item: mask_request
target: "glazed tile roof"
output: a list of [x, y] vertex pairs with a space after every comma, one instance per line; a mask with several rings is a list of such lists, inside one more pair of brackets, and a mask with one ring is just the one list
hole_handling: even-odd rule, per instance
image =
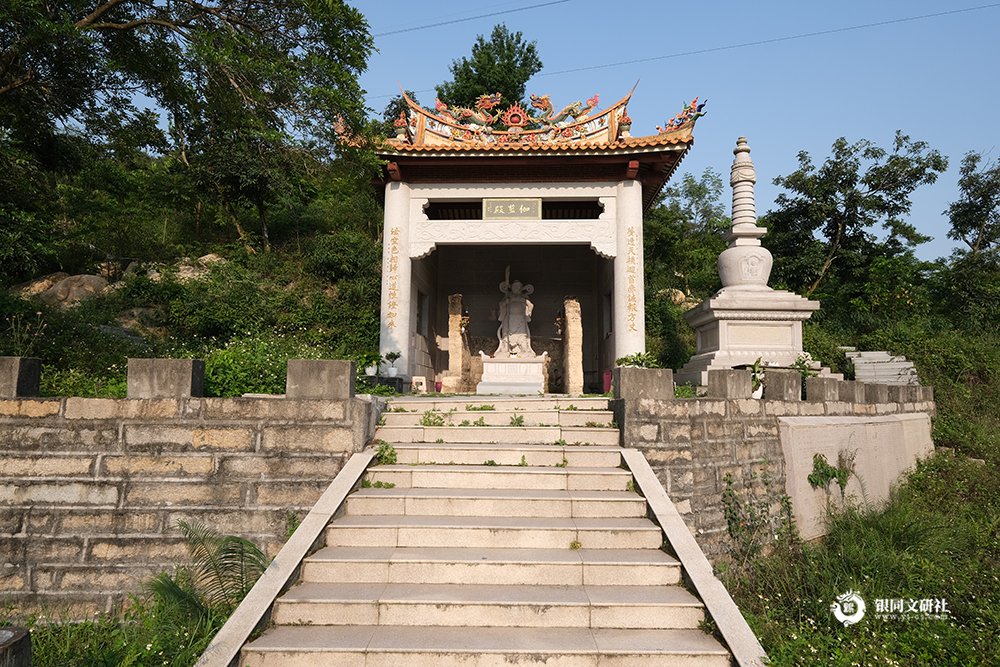
[[649, 149], [664, 148], [690, 144], [693, 140], [691, 127], [682, 127], [680, 131], [649, 136], [620, 138], [612, 142], [591, 142], [569, 141], [530, 142], [499, 144], [493, 144], [471, 141], [456, 141], [449, 144], [428, 144], [414, 145], [395, 139], [389, 139], [377, 150], [381, 154], [443, 153], [514, 153], [607, 152], [628, 152], [638, 149]]
[[477, 99], [474, 109], [449, 106], [437, 100], [433, 112], [420, 106], [403, 93], [410, 113], [402, 112], [394, 124], [398, 137], [385, 140], [376, 152], [385, 155], [495, 155], [499, 154], [542, 155], [619, 155], [668, 151], [673, 152], [684, 151], [693, 144], [692, 130], [704, 104], [698, 105], [698, 98], [687, 104], [656, 136], [630, 137], [631, 120], [626, 108], [634, 88], [623, 99], [599, 111], [597, 94], [585, 102], [575, 102], [557, 111], [547, 96], [531, 96], [531, 107], [539, 111], [540, 115], [533, 115], [515, 102], [502, 112], [498, 111], [501, 101], [501, 94], [484, 95]]

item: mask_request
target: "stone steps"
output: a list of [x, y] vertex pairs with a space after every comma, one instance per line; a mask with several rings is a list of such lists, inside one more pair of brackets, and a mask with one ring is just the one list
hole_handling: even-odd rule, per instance
[[419, 426], [429, 420], [443, 420], [443, 426], [458, 427], [464, 423], [469, 427], [479, 422], [479, 426], [507, 427], [512, 425], [512, 420], [518, 420], [523, 426], [553, 426], [584, 427], [598, 425], [602, 428], [610, 427], [613, 420], [613, 413], [609, 411], [564, 410], [560, 411], [515, 410], [475, 411], [458, 410], [452, 411], [402, 412], [388, 412], [383, 414], [382, 418], [384, 426]]
[[573, 628], [476, 628], [474, 632], [462, 627], [363, 625], [359, 626], [283, 626], [268, 632], [244, 649], [241, 664], [245, 667], [281, 666], [286, 667], [394, 667], [506, 667], [512, 664], [538, 663], [556, 667], [649, 667], [653, 665], [669, 665], [673, 667], [730, 667], [729, 652], [708, 634], [692, 629], [644, 630]]
[[570, 549], [574, 543], [593, 549], [656, 549], [663, 543], [659, 528], [646, 519], [482, 516], [348, 516], [336, 520], [327, 530], [327, 544], [334, 546], [460, 547], [472, 544], [488, 548], [519, 548]]
[[631, 477], [628, 471], [616, 468], [543, 466], [457, 465], [394, 465], [372, 466], [366, 473], [366, 479], [373, 482], [390, 483], [402, 488], [465, 488], [476, 489], [493, 488], [535, 490], [539, 489], [558, 490], [595, 490], [624, 491]]
[[897, 385], [919, 385], [919, 379], [914, 365], [903, 356], [894, 356], [886, 351], [857, 351], [852, 348], [841, 348], [852, 362], [855, 369], [855, 377], [857, 381]]
[[556, 443], [606, 445], [619, 445], [619, 432], [617, 428], [601, 427], [596, 428], [563, 426], [527, 426], [521, 427], [501, 426], [380, 426], [379, 437], [391, 443], [421, 443], [454, 442], [485, 444], [551, 444]]
[[615, 468], [621, 464], [620, 448], [616, 446], [537, 445], [507, 445], [501, 448], [489, 443], [393, 443], [396, 451], [398, 464], [446, 464], [481, 465], [488, 461], [493, 461], [499, 466], [517, 466], [523, 459], [535, 466], [540, 466], [593, 467]]
[[[697, 628], [705, 618], [704, 605], [680, 585], [681, 564], [662, 549], [662, 529], [647, 518], [647, 500], [630, 489], [633, 474], [623, 468], [619, 436], [606, 400], [490, 397], [446, 399], [395, 398], [376, 436], [396, 449], [396, 464], [370, 466], [364, 474], [365, 486], [349, 495], [340, 515], [325, 529], [326, 546], [302, 561], [300, 581], [275, 602], [272, 619], [277, 625], [243, 648], [242, 666], [335, 666], [498, 667], [525, 662], [568, 667], [729, 666], [730, 653], [712, 637]], [[487, 426], [421, 426], [425, 418], [451, 424], [480, 420]], [[483, 405], [495, 410], [466, 410]]]
[[676, 586], [581, 586], [468, 584], [356, 583], [311, 583], [298, 585], [283, 596], [272, 617], [278, 625], [361, 625], [493, 627], [573, 627], [646, 629], [696, 628], [705, 615], [702, 603], [684, 589]]
[[490, 410], [467, 410], [468, 407], [479, 408], [490, 406], [499, 411], [608, 411], [608, 399], [599, 397], [556, 397], [532, 398], [501, 396], [468, 396], [453, 398], [439, 398], [401, 397], [392, 399], [392, 408], [421, 413], [428, 410], [446, 413], [453, 410], [481, 414]]
[[557, 548], [517, 548], [451, 547], [423, 548], [385, 546], [343, 547], [327, 546], [303, 562], [303, 582], [488, 584], [527, 585], [671, 586], [680, 582], [680, 564], [671, 556], [657, 549], [572, 549], [560, 544]]
[[606, 518], [644, 518], [646, 514], [645, 499], [629, 491], [588, 491], [455, 488], [451, 489], [426, 488], [370, 489], [359, 490], [348, 498], [347, 513], [353, 516], [368, 515], [477, 516]]

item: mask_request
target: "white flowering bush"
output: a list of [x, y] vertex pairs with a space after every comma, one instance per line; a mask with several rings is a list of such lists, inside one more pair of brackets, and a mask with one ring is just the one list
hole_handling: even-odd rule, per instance
[[283, 334], [249, 333], [232, 339], [223, 347], [211, 351], [206, 357], [205, 383], [204, 388], [206, 396], [239, 396], [246, 393], [281, 394], [285, 392], [288, 358], [308, 359], [331, 358], [330, 350]]

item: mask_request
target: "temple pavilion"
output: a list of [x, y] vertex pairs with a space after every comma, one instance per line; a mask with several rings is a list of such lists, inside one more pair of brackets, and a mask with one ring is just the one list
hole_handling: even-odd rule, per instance
[[545, 391], [604, 391], [602, 380], [617, 358], [645, 351], [642, 218], [694, 142], [692, 132], [701, 112], [696, 98], [655, 135], [633, 137], [627, 107], [631, 93], [609, 107], [599, 110], [598, 96], [557, 109], [547, 96], [531, 96], [530, 110], [517, 103], [505, 104], [498, 94], [481, 96], [473, 108], [451, 108], [438, 101], [434, 113], [405, 98], [409, 108], [396, 121], [396, 136], [385, 141], [377, 151], [386, 164], [376, 185], [384, 194], [384, 225], [381, 351], [402, 354], [395, 365], [406, 378], [423, 378], [429, 387], [441, 382], [445, 391], [473, 390], [482, 373], [478, 352], [490, 355], [497, 349], [500, 285], [507, 277], [533, 287], [530, 330], [534, 353], [547, 356]]

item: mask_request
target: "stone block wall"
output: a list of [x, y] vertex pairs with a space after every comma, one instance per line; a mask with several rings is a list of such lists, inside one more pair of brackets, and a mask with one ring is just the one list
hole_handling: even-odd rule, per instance
[[224, 533], [247, 537], [273, 555], [288, 536], [288, 512], [302, 519], [353, 452], [360, 451], [373, 436], [378, 405], [365, 397], [336, 400], [298, 400], [283, 398], [202, 398], [146, 399], [24, 398], [0, 400], [0, 598], [29, 606], [66, 603], [79, 613], [105, 609], [131, 592], [137, 592], [146, 578], [187, 560], [187, 550], [176, 527], [177, 520], [200, 521]]
[[[792, 498], [798, 524], [813, 532], [806, 537], [815, 537], [827, 491], [811, 489], [797, 477], [809, 475], [814, 453], [825, 453], [832, 465], [837, 465], [837, 447], [858, 451], [856, 477], [872, 482], [865, 488], [872, 500], [884, 499], [897, 474], [930, 452], [930, 417], [936, 412], [930, 387], [911, 387], [893, 394], [897, 401], [867, 402], [864, 383], [837, 381], [837, 388], [826, 382], [808, 382], [806, 400], [793, 399], [787, 382], [772, 382], [771, 394], [780, 394], [779, 399], [769, 398], [766, 380], [764, 399], [750, 399], [749, 371], [715, 371], [715, 397], [675, 399], [669, 370], [615, 369], [613, 411], [623, 435], [624, 446], [641, 450], [706, 554], [714, 561], [725, 554], [727, 538], [722, 496], [726, 474], [731, 473], [739, 489], [747, 477], [765, 465], [779, 495], [787, 492]], [[809, 426], [820, 429], [821, 439], [802, 438]], [[899, 431], [894, 441], [884, 435], [885, 427]], [[909, 439], [908, 448], [895, 441]]]

